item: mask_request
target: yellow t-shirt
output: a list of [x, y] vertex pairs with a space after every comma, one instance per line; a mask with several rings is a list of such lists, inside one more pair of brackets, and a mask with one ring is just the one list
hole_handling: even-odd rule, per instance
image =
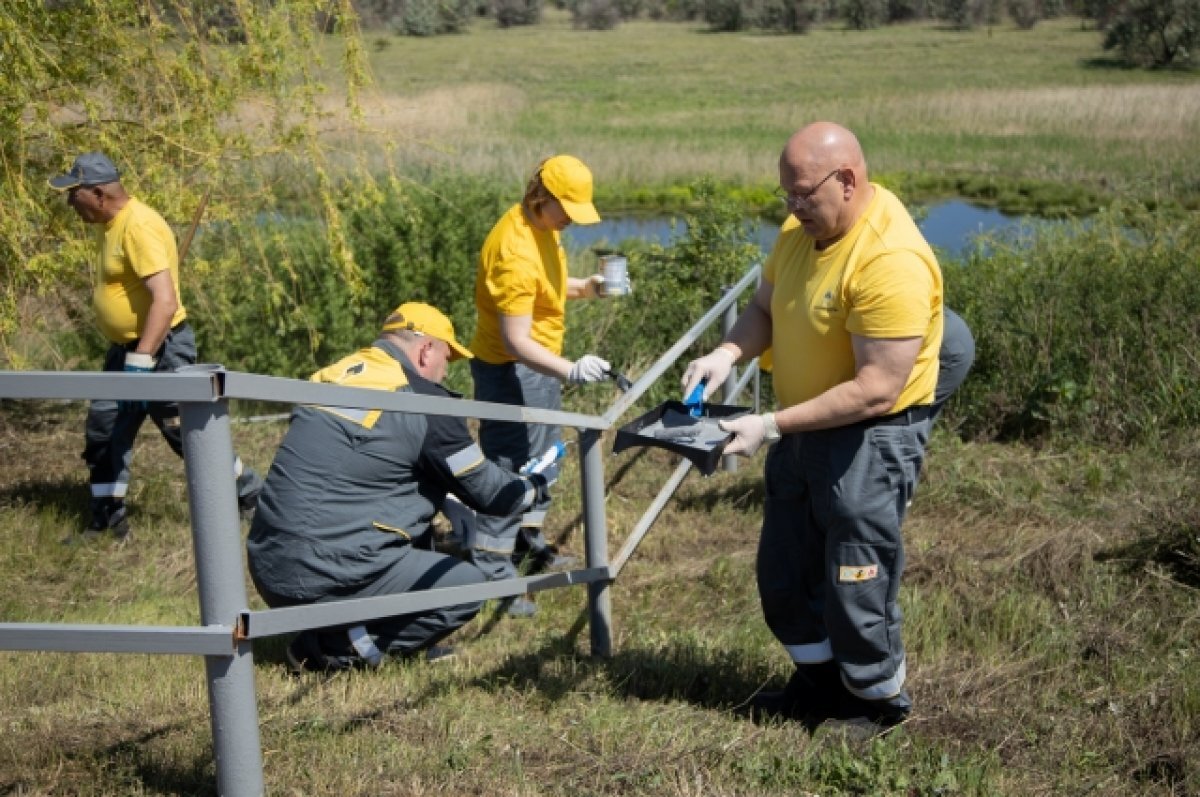
[[130, 198], [116, 216], [95, 232], [97, 240], [97, 258], [95, 264], [93, 299], [100, 330], [110, 341], [120, 344], [128, 343], [141, 337], [152, 296], [142, 280], [169, 268], [179, 306], [170, 323], [174, 326], [186, 319], [187, 314], [181, 300], [176, 242], [172, 230], [157, 212], [134, 198]]
[[892, 411], [932, 402], [937, 379], [939, 350], [942, 336], [942, 277], [935, 256], [903, 205], [891, 192], [873, 183], [875, 194], [866, 211], [847, 235], [821, 252], [792, 216], [785, 223], [764, 268], [764, 277], [773, 287], [772, 304], [773, 385], [781, 408], [807, 401], [854, 377], [855, 365], [851, 334], [872, 338], [924, 338], [918, 357], [908, 381]]
[[531, 338], [555, 354], [561, 354], [563, 345], [567, 278], [567, 260], [556, 230], [541, 231], [530, 225], [520, 204], [511, 207], [491, 230], [482, 248], [475, 284], [476, 329], [470, 348], [477, 358], [487, 363], [498, 364], [512, 362], [515, 358], [508, 352], [500, 333], [500, 316], [532, 316]]

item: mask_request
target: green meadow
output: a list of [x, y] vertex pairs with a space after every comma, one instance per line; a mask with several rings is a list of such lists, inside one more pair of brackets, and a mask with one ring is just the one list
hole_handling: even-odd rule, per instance
[[776, 156], [786, 136], [807, 121], [832, 118], [858, 131], [876, 173], [905, 176], [938, 191], [979, 193], [966, 178], [999, 184], [1022, 181], [1085, 186], [1108, 194], [1194, 203], [1200, 171], [1200, 82], [1195, 74], [1121, 69], [1105, 60], [1098, 32], [1073, 19], [1049, 20], [1026, 32], [1008, 25], [958, 32], [930, 24], [901, 25], [860, 32], [825, 27], [802, 36], [707, 33], [693, 25], [632, 22], [606, 33], [572, 30], [566, 16], [548, 12], [549, 21], [539, 26], [498, 31], [478, 23], [467, 35], [426, 39], [367, 37], [376, 87], [363, 101], [367, 121], [397, 148], [402, 168], [428, 163], [520, 181], [536, 159], [559, 150], [573, 151], [594, 167], [600, 192], [678, 182], [706, 173], [744, 185], [774, 185]]
[[[453, 638], [460, 655], [439, 665], [390, 661], [380, 671], [294, 677], [284, 663], [285, 638], [255, 643], [256, 682], [266, 786], [270, 795], [761, 797], [779, 795], [1180, 797], [1200, 794], [1200, 444], [1200, 233], [1200, 77], [1195, 72], [1123, 70], [1105, 58], [1098, 33], [1074, 19], [955, 32], [927, 22], [862, 32], [823, 27], [801, 36], [705, 33], [698, 25], [632, 22], [607, 32], [574, 31], [565, 12], [548, 10], [541, 26], [501, 30], [479, 19], [465, 35], [416, 39], [364, 33], [374, 84], [361, 98], [365, 132], [348, 118], [331, 43], [322, 68], [330, 89], [322, 138], [348, 166], [362, 156], [404, 178], [377, 215], [347, 216], [348, 241], [384, 308], [420, 288], [461, 310], [480, 237], [540, 157], [563, 150], [583, 157], [596, 171], [600, 210], [685, 212], [693, 239], [630, 249], [635, 294], [570, 316], [568, 350], [618, 347], [633, 378], [689, 324], [746, 250], [733, 229], [743, 213], [765, 210], [784, 138], [810, 119], [834, 119], [858, 131], [874, 173], [911, 200], [956, 195], [1008, 207], [1090, 217], [1088, 222], [1015, 247], [999, 243], [944, 265], [949, 298], [976, 330], [977, 368], [938, 426], [905, 531], [907, 567], [901, 593], [915, 713], [884, 737], [747, 717], [750, 695], [783, 684], [791, 665], [760, 617], [753, 564], [763, 504], [762, 453], [733, 473], [689, 475], [613, 588], [614, 656], [590, 656], [584, 588], [538, 592], [536, 618], [513, 621], [491, 606]], [[199, 617], [183, 467], [148, 424], [134, 453], [130, 543], [62, 546], [87, 511], [82, 403], [0, 401], [0, 618], [6, 622], [196, 625]], [[216, 794], [203, 660], [194, 657], [0, 652], [0, 796]], [[252, 240], [208, 233], [183, 279], [206, 358], [260, 373], [303, 372], [311, 338], [334, 351], [370, 342], [376, 321], [351, 315], [341, 276], [310, 240], [285, 248], [313, 230], [292, 222]], [[604, 457], [610, 553], [618, 550], [676, 463], [667, 451], [637, 450]], [[578, 462], [568, 458], [548, 521], [548, 537], [583, 557]], [[269, 421], [234, 424], [234, 444], [244, 459], [265, 473], [285, 427]], [[67, 367], [90, 369], [87, 313], [55, 314], [49, 293], [28, 298], [31, 314], [82, 318]], [[568, 389], [567, 408], [599, 413], [617, 397], [611, 384]], [[308, 325], [271, 327], [279, 284], [306, 300], [289, 309]], [[270, 109], [248, 102], [234, 123], [252, 129]], [[717, 195], [690, 187], [705, 175], [721, 187]], [[227, 242], [235, 265], [222, 270], [217, 251]], [[663, 377], [662, 396], [673, 391], [678, 369]]]

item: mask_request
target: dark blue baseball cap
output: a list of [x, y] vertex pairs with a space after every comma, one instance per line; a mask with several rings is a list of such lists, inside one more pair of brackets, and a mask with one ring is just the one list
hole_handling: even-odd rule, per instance
[[92, 152], [80, 155], [75, 159], [69, 172], [49, 179], [49, 184], [53, 189], [61, 191], [81, 186], [93, 186], [111, 183], [119, 181], [119, 172], [110, 159], [101, 152]]

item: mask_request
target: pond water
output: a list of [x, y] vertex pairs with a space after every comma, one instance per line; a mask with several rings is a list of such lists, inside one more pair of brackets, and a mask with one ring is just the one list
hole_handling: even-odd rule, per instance
[[[928, 207], [919, 223], [919, 227], [931, 245], [953, 256], [960, 255], [972, 247], [974, 238], [982, 233], [1015, 233], [1034, 224], [1029, 217], [1006, 215], [995, 209], [978, 207], [959, 200], [952, 200]], [[642, 239], [663, 244], [686, 233], [683, 223], [666, 216], [651, 217], [620, 217], [608, 218], [595, 225], [572, 225], [562, 234], [567, 248], [587, 249], [599, 243], [615, 246], [627, 239]], [[752, 223], [755, 236], [763, 251], [769, 251], [778, 233], [778, 225], [769, 221], [755, 219]]]

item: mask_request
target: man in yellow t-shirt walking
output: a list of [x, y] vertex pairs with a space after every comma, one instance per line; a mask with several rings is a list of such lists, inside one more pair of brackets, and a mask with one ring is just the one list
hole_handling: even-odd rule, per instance
[[[178, 255], [173, 231], [159, 214], [124, 191], [117, 168], [105, 154], [94, 152], [77, 156], [69, 172], [49, 179], [50, 187], [65, 194], [67, 203], [85, 223], [94, 226], [93, 298], [99, 329], [110, 344], [103, 366], [104, 372], [165, 373], [196, 362], [195, 338], [179, 293]], [[133, 441], [145, 418], [150, 417], [175, 453], [182, 456], [182, 443], [178, 407], [175, 403], [95, 401], [88, 406], [83, 457], [90, 471], [91, 520], [82, 537], [88, 538], [110, 533], [122, 541], [130, 534], [125, 503]], [[239, 506], [245, 513], [253, 510], [263, 483], [256, 473], [235, 459]]]
[[773, 347], [778, 412], [743, 416], [721, 424], [735, 435], [725, 452], [750, 456], [767, 441], [765, 513], [755, 566], [765, 620], [796, 666], [784, 691], [759, 694], [753, 702], [757, 709], [817, 724], [828, 719], [862, 720], [887, 728], [906, 719], [913, 705], [905, 688], [906, 662], [897, 597], [904, 560], [901, 526], [918, 479], [931, 426], [943, 332], [942, 277], [936, 258], [903, 205], [892, 193], [868, 180], [866, 162], [857, 138], [842, 126], [824, 122], [803, 127], [790, 138], [779, 160], [779, 186], [790, 215], [764, 267], [763, 283], [724, 341], [713, 352], [690, 363], [684, 377], [684, 395], [706, 379], [709, 394], [728, 377], [732, 365]]

